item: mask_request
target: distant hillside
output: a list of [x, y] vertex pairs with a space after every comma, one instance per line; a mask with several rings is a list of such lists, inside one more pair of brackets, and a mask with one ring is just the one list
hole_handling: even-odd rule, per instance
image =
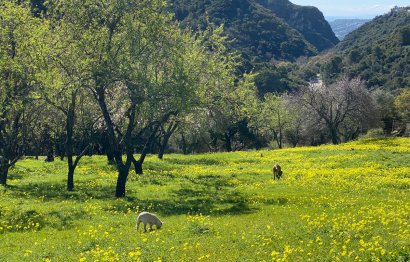
[[341, 40], [349, 33], [355, 30], [366, 23], [372, 20], [368, 19], [338, 19], [330, 22], [329, 23], [332, 29], [336, 36], [337, 37]]
[[333, 51], [326, 56], [326, 62], [323, 63], [321, 68], [322, 76], [325, 81], [332, 81], [343, 74], [347, 74], [351, 76], [358, 76], [367, 82], [368, 87], [380, 86], [392, 90], [406, 87], [410, 87], [410, 7], [394, 8], [387, 14], [377, 17], [349, 34], [337, 45]]
[[301, 56], [311, 56], [316, 54], [317, 50], [312, 44], [308, 42], [302, 34], [273, 13], [273, 12], [251, 0], [233, 0], [229, 1], [221, 0], [169, 0], [169, 7], [176, 15], [176, 19], [181, 21], [183, 26], [195, 29], [205, 27], [207, 19], [212, 22], [218, 25], [224, 23], [226, 32], [229, 37], [232, 41], [231, 46], [242, 53], [245, 59], [253, 63], [263, 62], [267, 62], [272, 59], [281, 60], [294, 60]]
[[334, 47], [339, 41], [335, 35], [327, 21], [325, 19], [321, 11], [315, 7], [311, 6], [299, 6], [294, 4], [287, 0], [257, 0], [255, 1], [271, 11], [277, 16], [283, 19], [293, 28], [299, 31], [305, 38], [309, 42], [316, 47], [318, 51], [322, 51]]

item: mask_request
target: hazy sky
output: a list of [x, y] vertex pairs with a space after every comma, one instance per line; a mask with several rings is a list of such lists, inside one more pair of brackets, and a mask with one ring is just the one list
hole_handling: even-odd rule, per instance
[[315, 6], [319, 8], [323, 13], [325, 17], [333, 16], [352, 17], [366, 17], [371, 18], [377, 15], [383, 14], [389, 11], [392, 7], [397, 6], [410, 6], [410, 0], [344, 0], [303, 0], [290, 0], [293, 4]]

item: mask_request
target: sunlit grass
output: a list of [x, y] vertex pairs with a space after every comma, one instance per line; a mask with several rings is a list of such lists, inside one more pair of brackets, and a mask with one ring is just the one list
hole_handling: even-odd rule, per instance
[[[10, 187], [0, 192], [0, 261], [273, 261], [409, 261], [410, 254], [410, 139], [368, 139], [336, 146], [311, 147], [268, 151], [257, 151], [195, 155], [166, 155], [162, 161], [152, 156], [146, 160], [144, 176], [137, 176], [132, 170], [127, 186], [127, 198], [114, 199], [116, 176], [115, 168], [107, 165], [104, 156], [84, 157], [75, 175], [76, 192], [65, 191], [65, 163], [58, 160], [53, 163], [45, 163], [41, 160], [27, 159], [20, 162], [11, 171], [9, 183]], [[161, 230], [144, 233], [135, 231], [136, 215], [143, 210], [155, 212], [165, 223]], [[270, 167], [279, 161], [285, 174], [282, 180], [274, 182]]]

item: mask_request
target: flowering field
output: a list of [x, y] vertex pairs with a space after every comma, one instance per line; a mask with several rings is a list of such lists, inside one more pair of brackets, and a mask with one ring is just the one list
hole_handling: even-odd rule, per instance
[[[161, 161], [152, 156], [146, 160], [144, 176], [137, 176], [132, 170], [127, 185], [127, 198], [114, 199], [116, 175], [114, 168], [106, 165], [105, 157], [85, 157], [76, 171], [76, 192], [65, 191], [66, 164], [58, 160], [52, 163], [31, 159], [22, 160], [11, 171], [8, 189], [0, 188], [0, 261], [371, 261], [410, 261], [410, 139], [394, 139], [374, 140], [368, 139], [336, 146], [327, 146], [265, 151], [255, 151], [184, 156], [180, 155], [168, 155]], [[161, 230], [144, 233], [135, 231], [136, 215], [143, 210], [154, 212], [165, 222]], [[278, 161], [284, 172], [283, 180], [277, 181], [272, 180], [271, 166]]]

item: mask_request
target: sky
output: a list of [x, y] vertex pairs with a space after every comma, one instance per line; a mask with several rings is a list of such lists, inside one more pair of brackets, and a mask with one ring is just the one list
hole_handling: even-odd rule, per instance
[[372, 18], [378, 15], [381, 15], [387, 12], [395, 6], [410, 6], [410, 0], [342, 0], [335, 1], [337, 0], [290, 0], [292, 3], [300, 5], [316, 6], [321, 10], [325, 17], [340, 17], [363, 18]]

